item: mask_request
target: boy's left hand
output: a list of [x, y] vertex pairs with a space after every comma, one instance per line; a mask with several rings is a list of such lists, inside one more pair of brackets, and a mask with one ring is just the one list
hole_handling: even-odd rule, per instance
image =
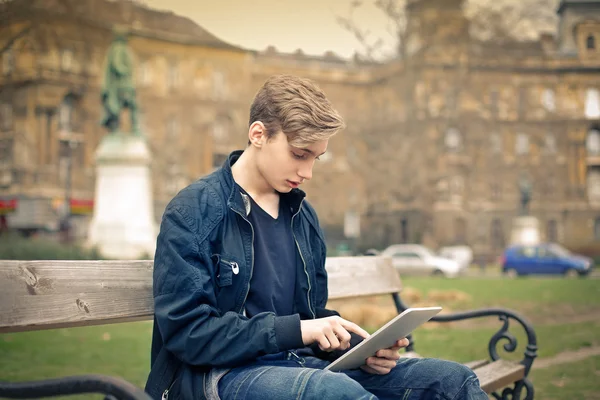
[[395, 345], [389, 348], [379, 350], [376, 355], [368, 358], [365, 365], [361, 366], [362, 370], [368, 373], [382, 375], [388, 374], [396, 365], [397, 360], [400, 358], [399, 350], [409, 345], [409, 340], [405, 338], [397, 341]]

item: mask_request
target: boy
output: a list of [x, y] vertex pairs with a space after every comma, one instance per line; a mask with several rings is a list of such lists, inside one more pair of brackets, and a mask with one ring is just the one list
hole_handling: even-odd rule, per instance
[[319, 88], [311, 81], [291, 76], [273, 76], [259, 90], [251, 106], [247, 149], [232, 153], [221, 169], [183, 189], [166, 208], [157, 242], [154, 275], [155, 318], [152, 348], [152, 367], [146, 389], [154, 398], [189, 399], [374, 399], [378, 398], [427, 399], [487, 399], [472, 371], [458, 364], [439, 360], [399, 359], [398, 350], [409, 343], [400, 338], [394, 347], [380, 350], [376, 357], [370, 357], [360, 369], [336, 373], [323, 370], [327, 364], [369, 333], [325, 307], [327, 301], [326, 248], [317, 217], [299, 186], [311, 178], [314, 163], [327, 149], [329, 139], [344, 127], [343, 121]]

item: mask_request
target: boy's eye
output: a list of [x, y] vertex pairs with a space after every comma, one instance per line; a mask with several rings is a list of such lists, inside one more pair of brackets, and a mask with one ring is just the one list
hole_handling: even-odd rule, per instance
[[299, 154], [295, 152], [292, 152], [293, 156], [298, 159], [304, 159], [306, 158], [306, 154]]

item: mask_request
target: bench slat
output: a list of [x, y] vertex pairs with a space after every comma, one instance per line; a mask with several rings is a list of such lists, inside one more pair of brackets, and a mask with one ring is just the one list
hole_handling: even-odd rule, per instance
[[332, 300], [342, 298], [362, 296], [369, 296], [383, 294], [388, 294], [401, 291], [402, 285], [399, 275], [391, 264], [391, 259], [382, 257], [367, 256], [363, 257], [332, 257], [326, 259], [326, 268], [329, 280], [329, 299]]
[[[0, 260], [0, 332], [43, 329], [151, 319], [153, 312], [152, 285], [152, 261], [122, 260], [98, 261], [68, 260], [22, 261]], [[329, 299], [394, 293], [401, 290], [401, 282], [389, 258], [375, 257], [327, 257], [326, 267], [329, 277]]]
[[152, 261], [0, 261], [0, 333], [8, 332], [132, 321], [152, 318], [153, 312], [152, 281]]
[[497, 360], [481, 367], [474, 369], [474, 371], [479, 379], [481, 388], [487, 393], [489, 393], [505, 387], [525, 377], [525, 367], [522, 365], [516, 362], [505, 360]]
[[475, 360], [470, 362], [464, 363], [464, 365], [474, 370], [474, 369], [479, 368], [490, 363], [490, 361], [488, 360]]

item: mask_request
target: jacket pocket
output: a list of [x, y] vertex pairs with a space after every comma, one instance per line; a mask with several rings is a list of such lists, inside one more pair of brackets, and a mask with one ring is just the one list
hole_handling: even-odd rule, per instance
[[223, 255], [216, 254], [212, 257], [215, 262], [216, 272], [216, 280], [219, 287], [224, 287], [231, 286], [233, 282], [233, 277], [239, 274], [240, 270], [239, 264], [230, 258], [230, 257]]

